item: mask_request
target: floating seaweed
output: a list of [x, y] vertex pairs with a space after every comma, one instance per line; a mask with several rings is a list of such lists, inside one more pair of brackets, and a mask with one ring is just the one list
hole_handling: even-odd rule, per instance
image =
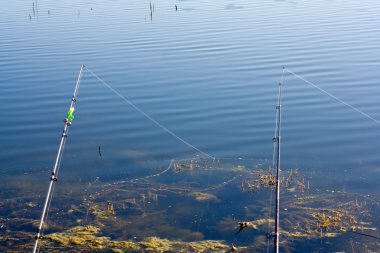
[[[255, 192], [259, 191], [264, 188], [265, 189], [269, 188], [274, 189], [276, 182], [276, 177], [274, 173], [273, 169], [270, 165], [267, 170], [260, 169], [256, 170], [252, 170], [249, 176], [250, 179], [243, 179], [240, 187], [242, 192], [246, 191], [251, 192]], [[301, 192], [305, 192], [306, 188], [304, 181], [298, 168], [288, 170], [286, 171], [282, 171], [282, 178], [280, 178], [280, 186], [288, 192], [294, 192], [299, 189]]]
[[[137, 252], [193, 252], [197, 253], [210, 252], [226, 252], [230, 247], [224, 241], [212, 240], [205, 240], [193, 242], [173, 241], [156, 237], [149, 237], [141, 241], [122, 241], [112, 240], [108, 237], [98, 236], [101, 231], [100, 227], [88, 226], [77, 226], [63, 232], [49, 234], [45, 239], [44, 243], [46, 247], [58, 249], [63, 246], [72, 250], [75, 250], [76, 246], [80, 246], [80, 250], [91, 251], [109, 249], [117, 252], [117, 250]], [[248, 247], [237, 247], [233, 246], [234, 251], [238, 251], [246, 249]]]

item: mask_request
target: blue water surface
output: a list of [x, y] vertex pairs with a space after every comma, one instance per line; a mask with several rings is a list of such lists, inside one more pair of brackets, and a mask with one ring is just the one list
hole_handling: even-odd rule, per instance
[[[281, 1], [270, 0], [256, 1], [239, 0], [205, 1], [122, 0], [80, 1], [29, 1], [15, 0], [2, 3], [0, 10], [0, 120], [0, 185], [9, 184], [8, 176], [22, 175], [30, 190], [45, 194], [50, 172], [53, 166], [63, 126], [80, 66], [84, 64], [107, 83], [162, 125], [202, 151], [217, 157], [244, 157], [272, 161], [273, 143], [278, 86], [284, 66], [380, 121], [380, 42], [380, 2], [375, 0], [355, 1], [351, 0]], [[59, 175], [63, 182], [87, 182], [99, 177], [105, 182], [145, 175], [157, 171], [157, 163], [175, 158], [192, 156], [199, 153], [164, 131], [113, 93], [85, 69], [79, 91], [73, 124], [70, 130]], [[377, 196], [380, 188], [377, 182], [380, 178], [380, 129], [378, 124], [327, 96], [303, 81], [285, 71], [283, 90], [282, 141], [282, 164], [283, 168], [300, 167], [319, 175], [325, 175], [353, 190]], [[102, 157], [97, 154], [100, 146]]]

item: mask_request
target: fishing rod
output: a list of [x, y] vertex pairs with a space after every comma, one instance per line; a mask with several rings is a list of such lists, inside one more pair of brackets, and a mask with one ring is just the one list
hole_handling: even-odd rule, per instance
[[281, 149], [281, 122], [282, 92], [282, 88], [284, 69], [282, 75], [281, 80], [279, 83], [278, 99], [278, 103], [276, 107], [277, 111], [275, 136], [273, 140], [276, 144], [276, 199], [276, 205], [275, 224], [274, 241], [275, 239], [274, 246], [274, 252], [279, 253], [279, 232], [280, 210], [280, 161], [281, 155], [280, 157]]
[[65, 123], [59, 147], [54, 166], [53, 171], [50, 178], [50, 182], [42, 213], [38, 229], [37, 230], [35, 238], [35, 242], [33, 250], [33, 253], [37, 253], [38, 247], [39, 239], [42, 239], [43, 229], [45, 223], [47, 219], [47, 216], [52, 198], [54, 187], [58, 179], [57, 177], [64, 148], [67, 138], [69, 128], [72, 124], [74, 117], [73, 113], [74, 113], [76, 101], [77, 101], [77, 96], [83, 70], [85, 66], [81, 65], [74, 91], [67, 116], [64, 120], [64, 124]]

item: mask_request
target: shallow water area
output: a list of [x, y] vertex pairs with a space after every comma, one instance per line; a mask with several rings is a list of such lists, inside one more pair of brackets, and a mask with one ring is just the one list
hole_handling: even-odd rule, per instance
[[[70, 190], [58, 190], [52, 205], [47, 226], [41, 244], [42, 249], [47, 252], [69, 250], [73, 252], [89, 251], [164, 252], [228, 252], [235, 250], [242, 252], [264, 252], [272, 247], [273, 238], [267, 237], [273, 230], [274, 177], [273, 169], [254, 159], [230, 158], [218, 160], [196, 156], [188, 159], [173, 159], [155, 173], [141, 177], [106, 183], [97, 178], [93, 182], [69, 184], [64, 183]], [[282, 171], [281, 187], [281, 247], [284, 252], [303, 252], [307, 250], [317, 250], [332, 249], [338, 250], [363, 247], [368, 251], [375, 251], [379, 244], [360, 234], [377, 235], [379, 223], [377, 216], [380, 207], [380, 203], [375, 196], [352, 192], [353, 188], [345, 186], [332, 180], [302, 172], [301, 168], [293, 168], [287, 171]], [[36, 222], [35, 217], [38, 213], [38, 196], [33, 192], [21, 196], [9, 198], [2, 202], [2, 206], [9, 206], [2, 215], [3, 237], [2, 249], [9, 247], [23, 249], [30, 247]], [[304, 240], [309, 241], [305, 248]], [[326, 187], [334, 184], [335, 188]]]

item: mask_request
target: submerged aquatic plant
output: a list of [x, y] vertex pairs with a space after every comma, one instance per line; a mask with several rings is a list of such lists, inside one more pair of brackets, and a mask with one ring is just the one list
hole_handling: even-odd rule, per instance
[[[269, 203], [270, 196], [273, 191], [273, 175], [271, 167], [265, 170], [261, 166], [248, 166], [251, 161], [247, 162], [238, 159], [229, 163], [196, 157], [172, 162], [170, 166], [150, 175], [111, 183], [102, 183], [100, 179], [88, 186], [77, 187], [79, 193], [60, 194], [56, 197], [62, 200], [60, 206], [55, 206], [42, 243], [45, 252], [69, 251], [74, 252], [111, 250], [117, 252], [256, 252], [265, 248], [273, 228], [274, 222]], [[305, 239], [317, 241], [321, 238], [332, 238], [347, 235], [352, 231], [376, 233], [376, 225], [372, 223], [372, 216], [378, 209], [378, 203], [368, 197], [341, 191], [328, 191], [317, 188], [301, 187], [307, 185], [299, 169], [283, 170], [282, 184], [281, 241], [284, 252], [290, 251]], [[0, 224], [7, 229], [0, 231], [3, 242], [0, 246], [0, 250], [11, 247], [30, 249], [36, 220], [29, 218], [39, 216], [26, 210], [34, 210], [37, 202], [36, 197], [20, 198], [1, 203], [0, 206], [11, 206], [13, 212], [4, 217], [0, 217]], [[314, 180], [313, 185], [319, 184]]]

